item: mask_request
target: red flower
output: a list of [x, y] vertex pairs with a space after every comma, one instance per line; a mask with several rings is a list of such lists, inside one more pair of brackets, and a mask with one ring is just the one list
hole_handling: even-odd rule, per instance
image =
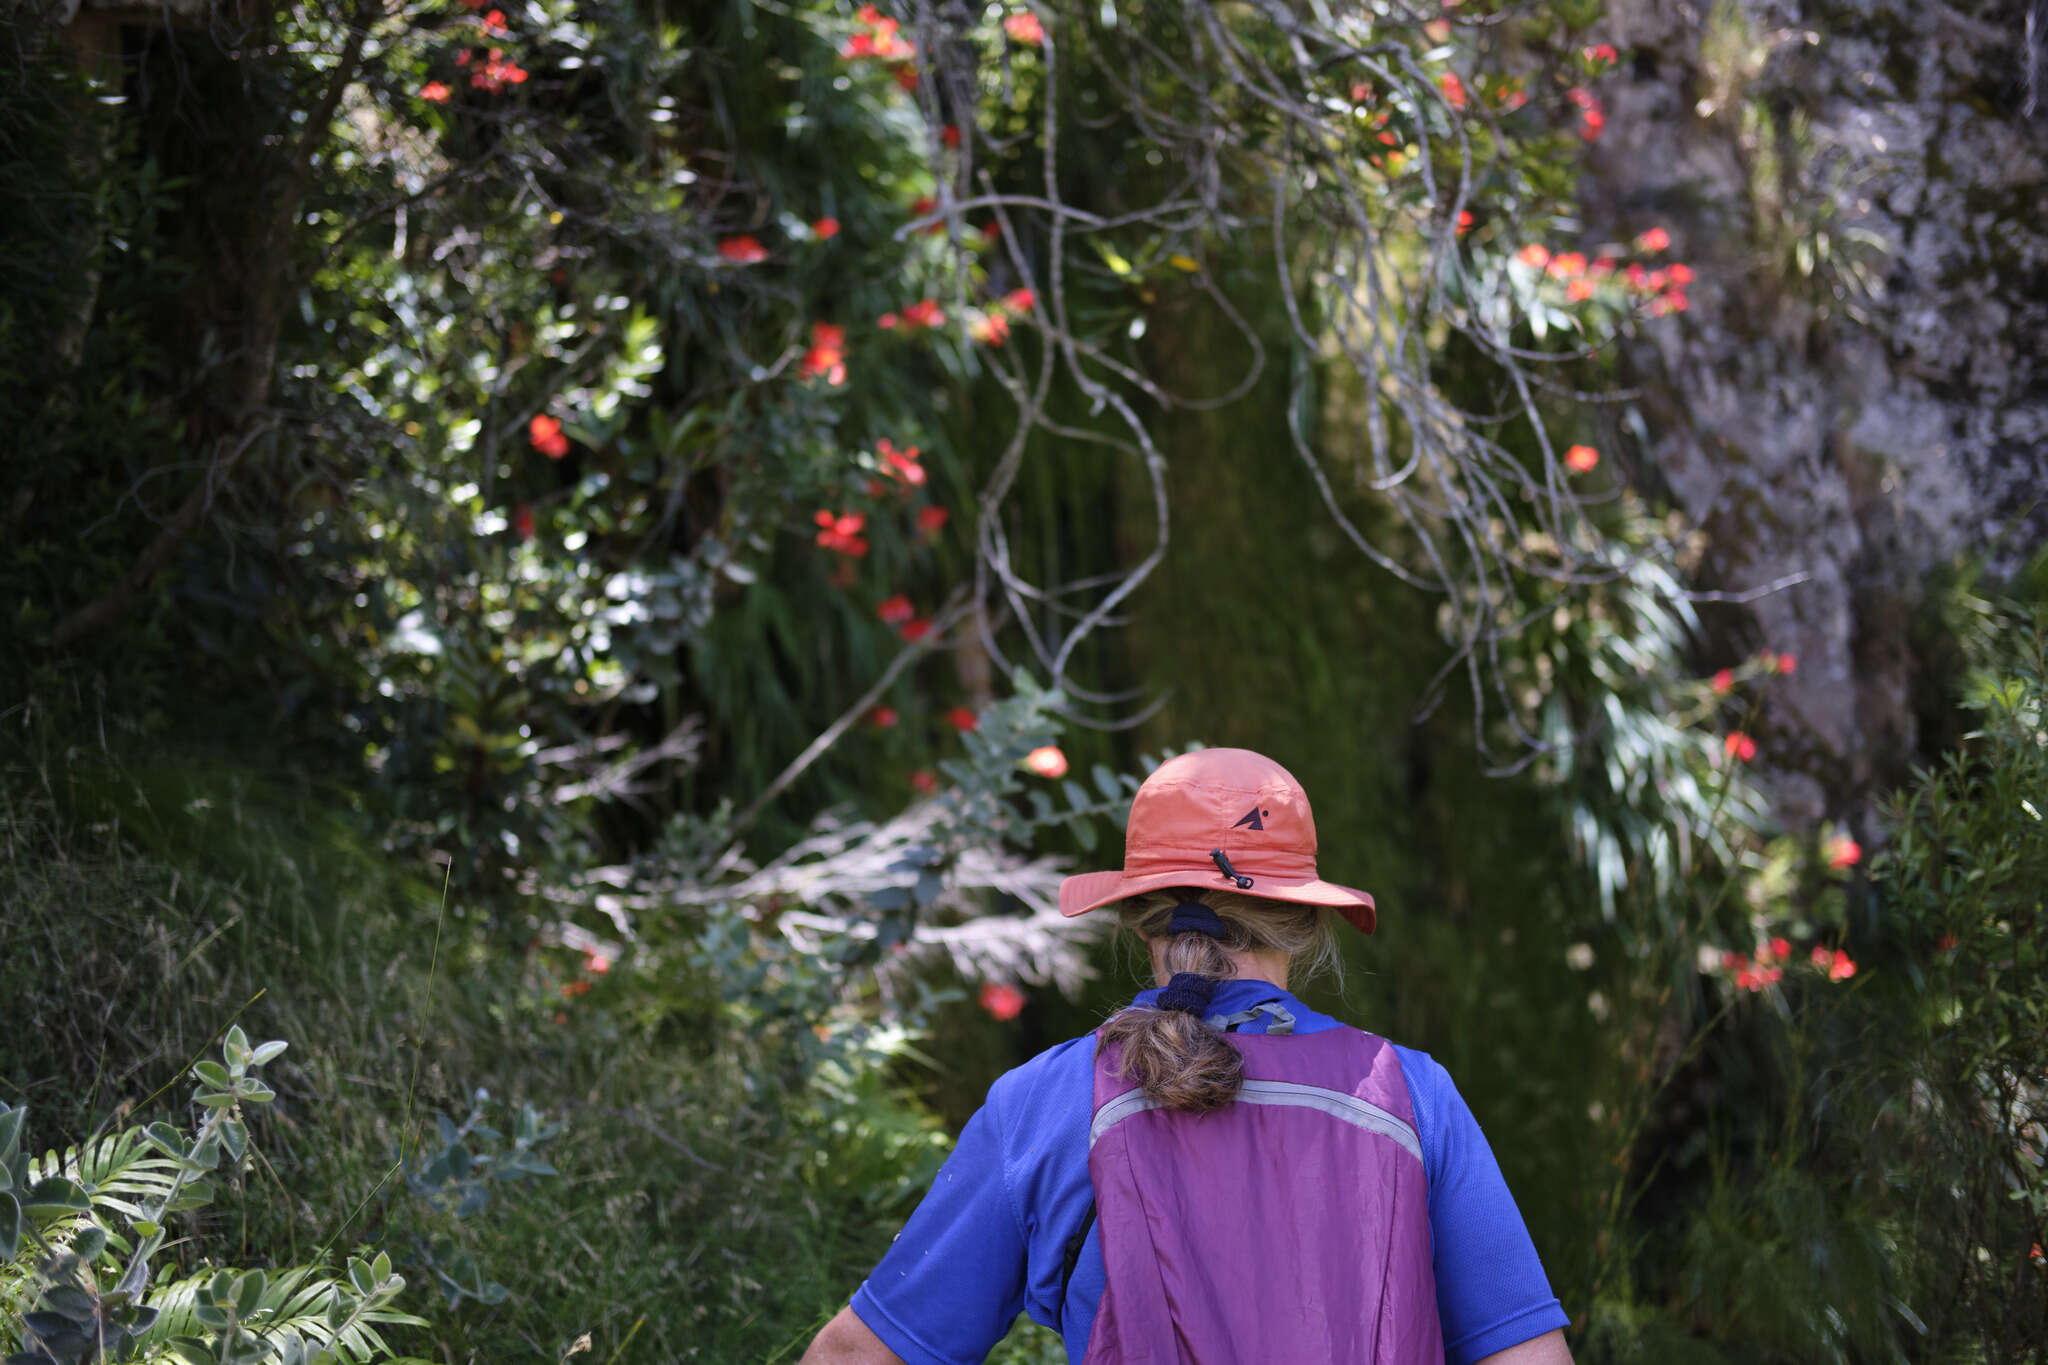
[[858, 33], [851, 36], [846, 44], [840, 49], [839, 54], [843, 59], [852, 60], [873, 55], [875, 43], [872, 35], [867, 33]]
[[1791, 948], [1788, 940], [1782, 937], [1774, 937], [1769, 940], [1768, 947], [1769, 954], [1768, 959], [1761, 951], [1759, 955], [1759, 961], [1780, 961], [1789, 959]]
[[937, 776], [929, 770], [921, 769], [912, 772], [909, 777], [910, 784], [919, 793], [928, 795], [935, 791], [937, 786]]
[[1538, 243], [1531, 243], [1524, 246], [1517, 254], [1517, 258], [1521, 263], [1534, 269], [1543, 269], [1548, 265], [1551, 255], [1547, 248]]
[[1010, 331], [1009, 320], [1000, 313], [976, 314], [969, 320], [968, 329], [970, 337], [977, 342], [999, 347], [1005, 343]]
[[1567, 287], [1566, 296], [1571, 302], [1583, 301], [1593, 296], [1595, 292], [1595, 286], [1589, 279], [1573, 279]]
[[977, 729], [978, 718], [973, 710], [965, 706], [956, 706], [945, 713], [944, 720], [962, 733]]
[[1546, 272], [1553, 278], [1573, 278], [1581, 275], [1585, 272], [1587, 263], [1584, 254], [1575, 252], [1554, 255], [1546, 267]]
[[835, 514], [827, 509], [819, 509], [814, 515], [814, 521], [821, 528], [814, 541], [821, 547], [855, 558], [864, 556], [868, 548], [868, 542], [857, 534], [864, 528], [865, 516], [860, 513]]
[[984, 985], [979, 995], [980, 1006], [990, 1015], [1000, 1021], [1007, 1021], [1015, 1018], [1022, 1010], [1026, 1002], [1025, 994], [1016, 986], [992, 982]]
[[1605, 43], [1585, 47], [1581, 53], [1587, 61], [1598, 68], [1604, 68], [1617, 62], [1618, 54], [1613, 45]]
[[585, 970], [598, 975], [602, 975], [608, 973], [612, 965], [612, 959], [607, 956], [593, 952], [586, 952], [584, 964]]
[[883, 438], [877, 442], [877, 451], [884, 463], [886, 473], [910, 486], [923, 486], [927, 477], [924, 467], [919, 463], [919, 448], [913, 446], [901, 451], [897, 450], [888, 438]]
[[1580, 131], [1581, 138], [1588, 142], [1596, 141], [1604, 129], [1605, 120], [1604, 109], [1597, 97], [1581, 87], [1574, 87], [1566, 93], [1568, 100], [1582, 111]]
[[757, 239], [749, 235], [742, 235], [723, 239], [718, 249], [721, 256], [738, 264], [749, 265], [758, 263], [768, 258], [768, 253]]
[[561, 421], [546, 414], [537, 414], [529, 421], [529, 437], [532, 447], [551, 459], [562, 459], [569, 451], [569, 442], [561, 432]]
[[1648, 253], [1659, 253], [1665, 251], [1670, 246], [1670, 236], [1667, 230], [1660, 226], [1646, 231], [1637, 237], [1635, 244], [1639, 250]]
[[814, 236], [819, 239], [829, 239], [839, 234], [842, 227], [836, 218], [828, 216], [820, 219], [811, 224], [811, 230]]
[[1839, 870], [1853, 866], [1861, 860], [1862, 850], [1857, 841], [1845, 836], [1839, 836], [1829, 841], [1826, 852], [1827, 861], [1830, 867]]
[[1775, 662], [1775, 668], [1778, 673], [1788, 675], [1794, 673], [1797, 667], [1797, 658], [1788, 652], [1777, 656]]
[[1002, 21], [1005, 32], [1013, 41], [1023, 45], [1040, 46], [1045, 38], [1042, 23], [1035, 13], [1027, 12], [1008, 16]]
[[587, 993], [591, 988], [591, 982], [584, 980], [575, 980], [563, 984], [560, 989], [561, 995], [566, 998], [574, 998]]
[[1057, 779], [1065, 776], [1069, 769], [1068, 761], [1062, 751], [1056, 746], [1045, 746], [1032, 750], [1024, 760], [1025, 767], [1039, 776], [1049, 779]]
[[1857, 974], [1858, 966], [1845, 951], [1837, 950], [1828, 972], [1829, 980], [1834, 981], [1846, 980]]
[[835, 387], [843, 384], [846, 377], [843, 348], [844, 342], [844, 328], [819, 321], [812, 326], [812, 346], [807, 349], [802, 364], [802, 374], [807, 378], [824, 377], [829, 385]]
[[1943, 935], [1937, 942], [1937, 950], [1946, 952], [1956, 947], [1959, 940], [1953, 933]]
[[1751, 761], [1757, 752], [1757, 742], [1744, 732], [1736, 731], [1728, 734], [1724, 739], [1724, 751], [1742, 763]]
[[878, 605], [877, 612], [878, 618], [886, 624], [895, 625], [913, 619], [916, 614], [915, 609], [906, 595], [898, 593], [887, 598]]
[[520, 503], [514, 507], [511, 518], [511, 527], [521, 542], [531, 541], [535, 533], [535, 516], [530, 504]]
[[874, 707], [869, 716], [869, 722], [877, 728], [885, 729], [894, 727], [898, 721], [898, 713], [894, 708], [884, 705]]
[[915, 643], [927, 637], [931, 633], [932, 625], [930, 619], [918, 618], [905, 622], [900, 628], [898, 633], [905, 642]]
[[1029, 313], [1034, 309], [1036, 302], [1035, 292], [1029, 288], [1018, 288], [1004, 295], [1000, 302], [1002, 308], [1015, 313]]
[[935, 535], [944, 528], [950, 517], [949, 509], [938, 506], [927, 506], [920, 509], [916, 515], [916, 519], [919, 530], [929, 536]]
[[481, 17], [480, 22], [482, 29], [487, 35], [499, 37], [509, 36], [505, 16], [502, 10], [492, 9]]
[[1586, 473], [1597, 467], [1600, 457], [1596, 448], [1582, 444], [1574, 444], [1567, 449], [1564, 458], [1565, 465], [1575, 473]]
[[1445, 71], [1438, 77], [1438, 84], [1448, 104], [1455, 110], [1462, 110], [1467, 107], [1468, 99], [1465, 87], [1461, 79], [1455, 72]]
[[919, 79], [916, 67], [912, 63], [906, 62], [894, 68], [894, 78], [896, 83], [904, 92], [914, 92]]
[[1724, 695], [1732, 689], [1733, 683], [1732, 671], [1726, 667], [1717, 671], [1710, 680], [1710, 685], [1714, 693], [1718, 695]]
[[435, 80], [427, 83], [418, 92], [419, 98], [427, 102], [436, 103], [444, 103], [451, 97], [452, 91], [445, 83]]
[[961, 134], [957, 125], [947, 124], [942, 127], [941, 132], [942, 144], [948, 148], [957, 148], [961, 141]]
[[893, 330], [899, 325], [900, 317], [894, 312], [886, 312], [877, 319], [877, 326], [883, 330]]
[[514, 62], [505, 60], [501, 49], [493, 48], [488, 51], [487, 59], [482, 66], [472, 71], [470, 81], [471, 87], [483, 89], [491, 93], [499, 93], [508, 85], [520, 84], [527, 80], [529, 74]]
[[1687, 265], [1683, 263], [1672, 263], [1665, 272], [1671, 284], [1682, 287], [1692, 282], [1695, 278], [1695, 272]]
[[912, 327], [927, 328], [943, 326], [946, 320], [943, 312], [933, 298], [926, 298], [903, 309], [902, 318], [905, 324]]
[[1461, 210], [1458, 215], [1456, 226], [1456, 235], [1462, 236], [1468, 233], [1473, 225], [1474, 220], [1473, 215], [1469, 210]]

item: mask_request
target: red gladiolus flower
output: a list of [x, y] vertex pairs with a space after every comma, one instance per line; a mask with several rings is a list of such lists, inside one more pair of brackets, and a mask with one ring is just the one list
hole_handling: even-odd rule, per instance
[[1682, 312], [1689, 311], [1689, 297], [1681, 290], [1673, 289], [1667, 293], [1653, 305], [1653, 313], [1661, 314], [1671, 312]]
[[801, 367], [804, 378], [824, 377], [829, 386], [837, 387], [844, 383], [846, 375], [843, 352], [844, 328], [819, 321], [812, 326], [812, 345], [806, 352]]
[[944, 720], [962, 733], [977, 729], [978, 718], [973, 710], [965, 706], [956, 706], [945, 713]]
[[1574, 444], [1567, 449], [1564, 458], [1565, 465], [1574, 473], [1586, 473], [1597, 467], [1600, 457], [1596, 448], [1582, 444]]
[[1036, 301], [1035, 292], [1029, 288], [1018, 288], [1004, 295], [1000, 302], [1002, 307], [1014, 313], [1029, 313], [1034, 309]]
[[1695, 278], [1695, 273], [1690, 267], [1683, 263], [1673, 263], [1667, 268], [1666, 273], [1671, 283], [1676, 286], [1682, 287], [1692, 282]]
[[1655, 227], [1639, 235], [1635, 243], [1638, 249], [1647, 253], [1659, 253], [1665, 251], [1670, 246], [1670, 235], [1664, 227]]
[[910, 785], [919, 793], [928, 795], [935, 791], [937, 786], [937, 776], [929, 770], [920, 769], [912, 772], [909, 777]]
[[1857, 973], [1858, 966], [1845, 951], [1838, 950], [1835, 954], [1833, 962], [1828, 971], [1830, 981], [1837, 981], [1849, 979]]
[[922, 486], [926, 481], [926, 471], [919, 462], [919, 449], [913, 446], [899, 452], [888, 438], [883, 438], [877, 442], [877, 451], [885, 464], [885, 472], [911, 486]]
[[1778, 673], [1788, 675], [1794, 673], [1797, 667], [1797, 656], [1787, 653], [1777, 655], [1775, 662], [1775, 668]]
[[1516, 257], [1521, 263], [1534, 269], [1543, 269], [1548, 265], [1551, 255], [1547, 248], [1538, 243], [1531, 243], [1521, 248]]
[[877, 319], [877, 326], [883, 330], [893, 330], [900, 324], [900, 317], [894, 312], [886, 312]]
[[1566, 292], [1568, 300], [1575, 302], [1582, 301], [1592, 297], [1595, 292], [1595, 286], [1590, 280], [1582, 279], [1577, 279], [1568, 284]]
[[[1770, 961], [1780, 961], [1789, 959], [1791, 948], [1788, 940], [1782, 937], [1773, 937], [1769, 942]], [[1765, 960], [1760, 952], [1759, 960]]]
[[899, 635], [906, 643], [915, 643], [927, 637], [931, 633], [932, 625], [929, 619], [919, 618], [905, 622], [899, 629]]
[[1718, 695], [1724, 695], [1732, 689], [1733, 683], [1732, 669], [1724, 668], [1717, 671], [1711, 678], [1710, 683], [1713, 692]]
[[531, 541], [535, 533], [535, 516], [530, 504], [520, 503], [514, 507], [511, 518], [511, 526], [518, 538], [523, 542]]
[[1862, 850], [1859, 844], [1854, 840], [1845, 836], [1841, 836], [1829, 841], [1827, 848], [1827, 861], [1830, 867], [1839, 870], [1854, 866], [1860, 861]]
[[873, 55], [875, 44], [873, 36], [867, 33], [858, 33], [851, 36], [838, 52], [842, 59], [853, 60]]
[[503, 10], [493, 9], [483, 15], [480, 20], [481, 27], [487, 35], [497, 37], [510, 36]]
[[884, 600], [878, 605], [877, 612], [878, 618], [886, 624], [895, 625], [911, 620], [916, 614], [914, 607], [905, 594], [895, 594]]
[[1027, 12], [1008, 16], [1003, 20], [1003, 27], [1006, 33], [1013, 41], [1023, 45], [1038, 46], [1043, 43], [1044, 33], [1042, 23], [1036, 14]]
[[501, 93], [506, 86], [520, 84], [527, 80], [529, 73], [515, 63], [505, 59], [501, 49], [493, 48], [488, 51], [486, 61], [471, 73], [470, 84], [491, 93]]
[[1945, 952], [1955, 948], [1959, 940], [1955, 934], [1944, 934], [1937, 942], [1937, 950]]
[[569, 442], [561, 432], [561, 421], [546, 414], [537, 414], [529, 421], [529, 438], [531, 446], [550, 459], [561, 459], [569, 452]]
[[1006, 317], [998, 313], [976, 315], [968, 322], [968, 331], [971, 338], [977, 342], [998, 347], [1004, 344], [1009, 334], [1010, 325]]
[[1728, 734], [1724, 739], [1724, 751], [1738, 761], [1749, 762], [1754, 758], [1758, 747], [1755, 740], [1744, 732], [1736, 731]]
[[857, 534], [864, 528], [865, 516], [860, 513], [835, 514], [827, 509], [819, 509], [814, 516], [815, 523], [821, 528], [814, 541], [821, 547], [855, 558], [864, 556], [868, 549], [868, 542]]
[[419, 98], [427, 102], [436, 103], [445, 103], [452, 95], [452, 89], [443, 82], [435, 80], [427, 83], [418, 92]]
[[912, 327], [929, 328], [943, 326], [946, 320], [943, 312], [933, 298], [927, 298], [908, 306], [902, 312], [903, 323]]
[[1468, 210], [1461, 210], [1458, 215], [1455, 232], [1459, 236], [1466, 235], [1472, 227], [1474, 222], [1473, 214]]
[[838, 235], [842, 226], [836, 218], [827, 216], [815, 221], [811, 225], [811, 230], [814, 236], [819, 239], [829, 239]]
[[1447, 103], [1455, 110], [1462, 110], [1467, 107], [1468, 97], [1464, 84], [1459, 76], [1454, 72], [1446, 71], [1439, 76], [1438, 83]]
[[1015, 1018], [1024, 1008], [1026, 997], [1020, 989], [1012, 985], [996, 983], [989, 983], [984, 985], [979, 995], [979, 1006], [998, 1021], [1008, 1021]]
[[938, 506], [927, 506], [920, 509], [916, 515], [916, 519], [919, 530], [927, 536], [934, 536], [946, 526], [950, 516], [949, 509]]
[[607, 974], [611, 968], [613, 960], [609, 957], [595, 952], [586, 952], [584, 964], [585, 970], [598, 975]]
[[465, 67], [469, 66], [473, 55], [470, 50], [465, 49], [457, 54], [455, 62], [458, 67]]
[[720, 255], [726, 259], [742, 265], [755, 264], [768, 259], [768, 253], [757, 239], [747, 234], [723, 239], [718, 248]]
[[1045, 746], [1032, 750], [1024, 760], [1025, 766], [1036, 775], [1049, 779], [1057, 779], [1065, 776], [1069, 769], [1068, 761], [1062, 751], [1056, 746]]
[[1602, 43], [1585, 47], [1582, 52], [1583, 57], [1595, 66], [1603, 68], [1615, 64], [1618, 59], [1617, 51], [1612, 44]]
[[1554, 255], [1546, 267], [1546, 271], [1552, 278], [1573, 278], [1583, 275], [1587, 266], [1586, 258], [1582, 253], [1570, 252]]
[[894, 727], [898, 721], [898, 713], [894, 708], [883, 705], [874, 708], [869, 714], [869, 722], [877, 728], [885, 729]]

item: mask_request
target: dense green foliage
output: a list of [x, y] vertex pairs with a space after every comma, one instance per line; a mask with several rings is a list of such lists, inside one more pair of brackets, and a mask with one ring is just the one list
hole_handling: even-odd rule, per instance
[[[1724, 661], [1683, 592], [1696, 544], [1615, 474], [1643, 416], [1616, 389], [1612, 345], [1682, 311], [1688, 275], [1657, 240], [1585, 241], [1571, 213], [1574, 158], [1597, 154], [1610, 52], [1584, 42], [1596, 5], [1372, 7], [1284, 27], [1258, 7], [1086, 6], [886, 15], [849, 6], [463, 0], [21, 28], [0, 78], [0, 154], [23, 211], [0, 217], [0, 255], [28, 266], [0, 297], [0, 411], [24, 446], [0, 519], [0, 1000], [0, 1139], [217, 1169], [205, 1205], [123, 1208], [133, 1189], [78, 1167], [80, 1205], [40, 1204], [0, 1287], [13, 1313], [107, 1307], [136, 1337], [213, 1334], [212, 1359], [313, 1348], [337, 1305], [385, 1315], [395, 1351], [445, 1360], [791, 1360], [883, 1249], [994, 1074], [1126, 999], [1131, 967], [1050, 907], [1057, 858], [1115, 859], [1114, 823], [1155, 756], [1197, 741], [1255, 746], [1291, 765], [1317, 801], [1324, 875], [1376, 891], [1384, 925], [1314, 1001], [1445, 1061], [1489, 1132], [1590, 1360], [2026, 1359], [2043, 1338], [2040, 912], [2040, 639], [1967, 596], [1943, 630], [1967, 656], [1983, 724], [1876, 824], [1778, 830], [1742, 746], [1784, 657]], [[237, 1109], [175, 1100], [232, 1029], [292, 1040]], [[1048, 1334], [1024, 1327], [996, 1359], [1058, 1360]], [[152, 1256], [156, 1300], [118, 1278]]]

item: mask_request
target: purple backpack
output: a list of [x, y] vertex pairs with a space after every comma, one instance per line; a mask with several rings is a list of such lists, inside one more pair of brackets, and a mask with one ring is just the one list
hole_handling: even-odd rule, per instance
[[1199, 1115], [1164, 1109], [1118, 1071], [1116, 1047], [1096, 1059], [1089, 1162], [1107, 1281], [1082, 1365], [1408, 1365], [1442, 1365], [1443, 1351], [1434, 1284], [1426, 1179], [1407, 1086], [1391, 1044], [1353, 1028], [1337, 1028], [1306, 1035], [1224, 1035], [1245, 1059], [1245, 1084], [1235, 1103]]

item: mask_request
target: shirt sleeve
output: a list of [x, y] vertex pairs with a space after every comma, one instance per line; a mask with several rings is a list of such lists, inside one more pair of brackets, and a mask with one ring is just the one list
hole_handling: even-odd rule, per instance
[[1551, 1289], [1532, 1240], [1485, 1137], [1445, 1069], [1423, 1054], [1407, 1053], [1411, 1095], [1423, 1133], [1438, 1304], [1448, 1365], [1465, 1365], [1567, 1325], [1569, 1320]]
[[1025, 1303], [1027, 1248], [1006, 1183], [995, 1093], [969, 1121], [931, 1188], [877, 1267], [852, 1297], [852, 1311], [907, 1365], [978, 1365], [1005, 1335]]

